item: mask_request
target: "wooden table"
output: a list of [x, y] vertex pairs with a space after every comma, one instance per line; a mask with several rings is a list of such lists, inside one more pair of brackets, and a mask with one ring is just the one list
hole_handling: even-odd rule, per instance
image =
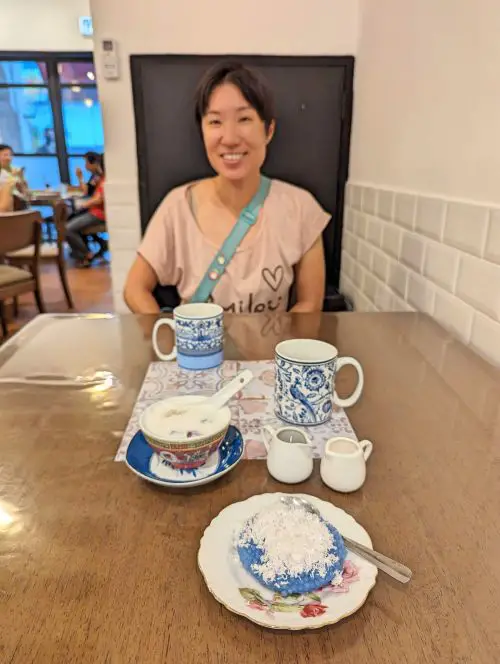
[[[347, 664], [499, 664], [500, 653], [500, 374], [420, 314], [346, 314], [337, 315], [227, 318], [227, 358], [269, 358], [278, 339], [310, 334], [337, 344], [342, 354], [352, 354], [362, 362], [366, 378], [365, 395], [348, 413], [359, 436], [372, 438], [374, 447], [365, 488], [351, 496], [333, 493], [321, 484], [317, 467], [308, 483], [289, 489], [319, 496], [350, 512], [371, 534], [375, 547], [410, 565], [415, 579], [405, 588], [380, 575], [364, 607], [348, 619], [319, 631], [292, 633], [267, 631], [225, 610], [209, 593], [196, 566], [197, 549], [204, 528], [224, 506], [258, 493], [285, 489], [267, 474], [264, 462], [247, 461], [217, 483], [182, 493], [159, 489], [140, 480], [113, 458], [152, 353], [148, 335], [155, 319], [133, 317], [94, 319], [100, 342], [91, 350], [88, 319], [75, 317], [76, 340], [82, 350], [78, 357], [70, 349], [65, 364], [68, 374], [94, 353], [121, 381], [108, 389], [83, 390], [0, 384], [1, 475], [0, 480], [0, 662], [12, 664], [97, 663], [293, 664], [337, 662]], [[43, 330], [60, 323], [60, 318], [43, 317], [0, 352], [0, 378], [8, 373], [7, 358], [18, 359]], [[64, 344], [54, 327], [53, 341], [36, 367], [26, 366], [27, 372], [46, 369], [49, 360], [64, 357]], [[349, 387], [354, 377], [347, 372], [339, 381], [339, 392]]]

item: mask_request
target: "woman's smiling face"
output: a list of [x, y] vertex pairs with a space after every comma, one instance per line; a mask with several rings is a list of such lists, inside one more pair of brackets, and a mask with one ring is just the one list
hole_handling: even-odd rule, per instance
[[259, 172], [265, 159], [267, 146], [274, 133], [274, 120], [267, 131], [264, 122], [256, 111], [244, 97], [238, 87], [230, 83], [223, 83], [214, 89], [210, 97], [207, 109], [202, 120], [202, 133], [207, 156], [211, 165], [218, 174], [228, 179], [235, 180], [240, 180]]
[[8, 148], [4, 148], [3, 150], [0, 150], [0, 168], [9, 169], [10, 169], [13, 157], [12, 149]]

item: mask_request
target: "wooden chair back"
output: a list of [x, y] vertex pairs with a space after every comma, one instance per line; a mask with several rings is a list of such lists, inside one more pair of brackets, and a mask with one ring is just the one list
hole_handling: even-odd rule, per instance
[[0, 215], [0, 256], [23, 249], [34, 244], [34, 253], [35, 261], [37, 261], [39, 256], [41, 233], [41, 227], [42, 219], [40, 213], [35, 211], [25, 211], [21, 212], [16, 212]]
[[64, 252], [64, 243], [66, 228], [68, 217], [68, 209], [66, 203], [62, 200], [55, 202], [53, 209], [53, 214], [54, 224], [56, 228], [57, 243], [59, 254], [62, 256]]

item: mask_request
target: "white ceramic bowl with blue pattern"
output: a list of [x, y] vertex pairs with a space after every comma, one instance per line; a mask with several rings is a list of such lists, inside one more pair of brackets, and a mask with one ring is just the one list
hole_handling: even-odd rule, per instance
[[181, 395], [153, 403], [140, 416], [139, 425], [147, 442], [154, 451], [161, 456], [163, 460], [174, 468], [186, 470], [197, 468], [206, 463], [209, 456], [218, 450], [227, 433], [231, 418], [231, 410], [226, 406], [210, 414], [214, 422], [204, 423], [202, 431], [169, 432], [168, 413], [182, 413], [192, 407], [203, 403], [208, 397], [192, 395]]

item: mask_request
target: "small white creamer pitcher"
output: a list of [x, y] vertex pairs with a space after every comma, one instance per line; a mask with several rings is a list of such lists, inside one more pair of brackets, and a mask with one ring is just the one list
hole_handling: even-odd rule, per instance
[[356, 491], [364, 484], [366, 476], [366, 462], [373, 451], [373, 444], [367, 440], [358, 442], [348, 438], [335, 437], [326, 442], [324, 455], [321, 461], [320, 470], [321, 477], [324, 483], [335, 491], [344, 492]]
[[311, 475], [313, 468], [312, 443], [308, 436], [296, 427], [282, 427], [276, 431], [268, 426], [262, 428], [263, 441], [267, 451], [267, 467], [270, 474], [278, 481], [291, 484], [304, 481]]

